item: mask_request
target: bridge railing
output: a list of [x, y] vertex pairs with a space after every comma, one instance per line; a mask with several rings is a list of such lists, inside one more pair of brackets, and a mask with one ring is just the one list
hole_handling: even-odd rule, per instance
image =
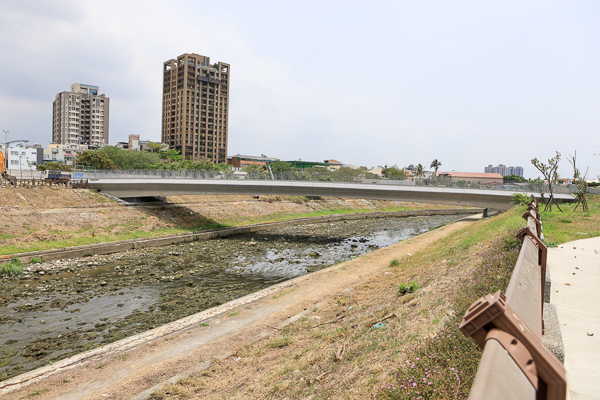
[[500, 291], [481, 298], [472, 305], [463, 318], [459, 329], [467, 336], [472, 338], [483, 351], [481, 359], [469, 397], [470, 400], [488, 399], [493, 400], [515, 399], [534, 400], [544, 399], [561, 400], [566, 399], [566, 381], [565, 370], [561, 362], [542, 344], [543, 326], [543, 309], [545, 289], [547, 260], [547, 249], [543, 242], [542, 225], [536, 199], [532, 196], [527, 212], [523, 216], [527, 224], [516, 235], [522, 242], [522, 247], [510, 281], [505, 294]]
[[[464, 182], [453, 182], [441, 180], [436, 181], [430, 180], [420, 180], [368, 179], [362, 175], [348, 174], [329, 174], [303, 171], [273, 172], [273, 178], [267, 173], [253, 173], [241, 174], [230, 171], [182, 170], [97, 170], [93, 171], [79, 171], [85, 179], [110, 179], [127, 178], [132, 179], [153, 178], [176, 179], [233, 179], [256, 180], [300, 181], [321, 182], [337, 182], [371, 184], [406, 186], [421, 186], [463, 189], [479, 189], [520, 192], [549, 193], [548, 184], [532, 183], [487, 183], [483, 184]], [[561, 186], [554, 186], [554, 193], [569, 193], [569, 189]]]

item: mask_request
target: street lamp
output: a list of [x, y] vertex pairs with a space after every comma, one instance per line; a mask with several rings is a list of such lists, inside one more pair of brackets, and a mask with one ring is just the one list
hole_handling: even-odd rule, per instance
[[9, 132], [9, 130], [3, 130], [3, 131], [5, 134], [5, 142], [8, 143], [7, 138], [7, 136]]

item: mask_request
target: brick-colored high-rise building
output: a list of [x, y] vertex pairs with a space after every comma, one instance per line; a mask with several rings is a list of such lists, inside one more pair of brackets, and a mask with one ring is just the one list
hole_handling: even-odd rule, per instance
[[94, 147], [106, 145], [109, 141], [109, 99], [104, 94], [98, 95], [100, 87], [76, 83], [71, 86], [71, 92], [57, 93], [53, 105], [53, 126], [52, 143], [66, 145], [83, 144]]
[[177, 58], [165, 62], [163, 68], [162, 137], [162, 142], [181, 152], [185, 159], [207, 160], [217, 163], [227, 163], [229, 93], [230, 65], [222, 62], [211, 64], [210, 58], [202, 55], [185, 53]]

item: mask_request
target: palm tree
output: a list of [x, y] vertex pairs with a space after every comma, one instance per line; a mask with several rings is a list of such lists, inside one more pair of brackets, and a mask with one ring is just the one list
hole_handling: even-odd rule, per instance
[[418, 164], [416, 167], [415, 173], [415, 177], [418, 178], [422, 177], [424, 174], [424, 172], [422, 164]]
[[437, 179], [437, 172], [439, 168], [442, 164], [441, 162], [440, 162], [436, 159], [434, 159], [429, 167], [434, 168], [434, 178]]

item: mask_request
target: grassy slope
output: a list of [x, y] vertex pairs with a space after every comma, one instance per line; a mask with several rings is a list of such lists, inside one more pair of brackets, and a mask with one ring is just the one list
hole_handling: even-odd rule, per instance
[[[425, 377], [432, 365], [443, 371], [439, 378], [419, 389], [421, 393], [429, 389], [453, 394], [447, 397], [465, 397], [478, 362], [479, 352], [471, 341], [457, 334], [457, 322], [471, 303], [483, 295], [505, 287], [512, 271], [511, 266], [518, 254], [518, 242], [511, 235], [524, 224], [520, 216], [524, 209], [515, 209], [489, 220], [479, 222], [431, 245], [426, 250], [389, 264], [392, 275], [382, 276], [362, 285], [351, 295], [337, 295], [329, 305], [315, 313], [319, 321], [331, 321], [346, 311], [349, 316], [337, 322], [314, 328], [315, 320], [310, 317], [289, 326], [267, 340], [240, 349], [237, 353], [244, 361], [226, 361], [218, 364], [202, 376], [187, 379], [153, 394], [155, 399], [216, 398], [244, 399], [249, 398], [363, 398], [377, 394], [378, 398], [405, 398], [397, 389], [402, 381], [421, 374]], [[398, 296], [398, 284], [415, 281], [422, 287], [415, 293]], [[345, 348], [342, 360], [336, 362], [335, 354], [342, 344]], [[391, 314], [395, 315], [385, 320], [384, 326], [373, 330], [374, 325]], [[428, 358], [434, 354], [438, 360]], [[433, 343], [429, 337], [437, 337]], [[416, 390], [407, 397], [412, 398]]]
[[[251, 398], [365, 398], [374, 396], [378, 399], [426, 399], [467, 398], [481, 354], [473, 342], [458, 331], [458, 324], [468, 307], [479, 297], [506, 288], [519, 252], [519, 244], [513, 234], [525, 224], [521, 216], [525, 207], [517, 207], [501, 215], [480, 222], [441, 240], [409, 258], [390, 262], [389, 271], [393, 271], [393, 280], [389, 275], [364, 284], [351, 297], [336, 295], [328, 308], [317, 312], [320, 321], [331, 321], [352, 306], [347, 318], [314, 329], [315, 319], [304, 319], [278, 332], [269, 339], [240, 349], [237, 353], [242, 360], [220, 362], [201, 376], [187, 378], [154, 393], [153, 399], [220, 398], [242, 399]], [[600, 196], [590, 196], [590, 213], [573, 212], [574, 205], [565, 205], [563, 215], [556, 210], [542, 215], [547, 241], [557, 243], [598, 235], [600, 215]], [[398, 285], [414, 280], [422, 287], [415, 293], [397, 296]], [[391, 313], [396, 316], [385, 320], [385, 326], [375, 330], [373, 326]], [[335, 360], [335, 354], [345, 344], [343, 360]]]
[[[239, 226], [251, 224], [335, 214], [363, 213], [377, 211], [397, 211], [430, 208], [431, 206], [412, 205], [408, 207], [404, 206], [392, 207], [386, 206], [384, 202], [377, 204], [377, 209], [344, 207], [337, 203], [324, 200], [322, 203], [325, 210], [299, 213], [275, 211], [271, 213], [255, 217], [246, 217], [226, 215], [215, 219], [205, 218], [195, 212], [188, 218], [173, 214], [171, 219], [167, 221], [170, 226], [162, 226], [147, 230], [143, 228], [140, 221], [150, 217], [135, 209], [127, 210], [140, 215], [126, 220], [115, 220], [115, 223], [103, 228], [91, 225], [68, 233], [50, 230], [50, 233], [55, 233], [59, 236], [69, 236], [60, 240], [23, 241], [12, 244], [7, 244], [0, 246], [0, 255], [15, 254], [26, 252], [60, 248], [124, 240], [194, 232], [231, 226]], [[21, 237], [10, 233], [10, 225], [5, 225], [6, 231], [0, 234], [0, 240]], [[105, 197], [90, 193], [83, 193], [106, 202]], [[184, 214], [187, 209], [181, 208], [180, 214]], [[159, 216], [159, 211], [154, 211], [154, 216]], [[298, 198], [293, 199], [297, 201], [302, 201]], [[30, 231], [35, 233], [35, 229]], [[336, 208], [328, 208], [332, 206]]]

